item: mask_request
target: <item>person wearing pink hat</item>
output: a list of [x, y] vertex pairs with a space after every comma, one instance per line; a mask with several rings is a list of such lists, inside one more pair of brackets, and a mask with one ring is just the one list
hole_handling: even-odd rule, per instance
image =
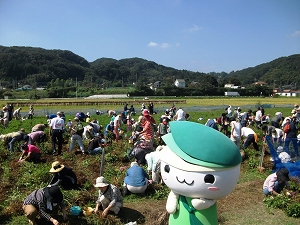
[[146, 119], [150, 121], [152, 125], [156, 126], [156, 122], [154, 118], [150, 113], [149, 110], [145, 109], [144, 111], [143, 109], [143, 115]]

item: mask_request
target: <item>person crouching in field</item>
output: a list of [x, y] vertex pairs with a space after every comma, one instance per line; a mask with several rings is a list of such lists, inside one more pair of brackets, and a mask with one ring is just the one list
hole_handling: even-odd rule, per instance
[[138, 194], [144, 194], [146, 189], [147, 189], [148, 184], [149, 176], [145, 170], [140, 166], [139, 166], [137, 162], [132, 162], [131, 165], [131, 167], [127, 170], [126, 175], [124, 179], [123, 191], [123, 195], [124, 197], [127, 193], [127, 191], [130, 191], [131, 193]]
[[66, 190], [75, 189], [77, 188], [77, 177], [76, 175], [70, 167], [65, 166], [58, 161], [56, 161], [52, 163], [52, 167], [49, 172], [53, 174], [52, 178], [49, 185], [47, 186], [59, 186], [59, 185], [64, 189]]
[[103, 176], [96, 178], [96, 183], [97, 184], [93, 185], [99, 189], [99, 193], [98, 198], [96, 202], [96, 207], [94, 211], [96, 213], [98, 212], [101, 207], [103, 209], [102, 216], [102, 217], [106, 217], [110, 211], [114, 212], [115, 216], [116, 214], [117, 216], [120, 210], [123, 205], [123, 198], [120, 191], [115, 185], [111, 184], [109, 184]]
[[263, 192], [266, 196], [271, 194], [274, 195], [279, 195], [284, 188], [287, 187], [288, 190], [290, 187], [288, 180], [289, 182], [289, 171], [285, 168], [283, 168], [278, 171], [268, 176], [264, 182], [263, 187]]
[[41, 158], [41, 153], [39, 148], [34, 145], [28, 144], [22, 144], [21, 147], [22, 153], [20, 157], [18, 162], [22, 162], [27, 161], [36, 163], [40, 162]]
[[[27, 218], [29, 219], [29, 223], [32, 225], [36, 225], [35, 218], [39, 215], [46, 220], [51, 222], [55, 225], [58, 225], [59, 223], [57, 220], [52, 217], [52, 215], [57, 215], [58, 211], [58, 207], [60, 207], [63, 215], [63, 220], [67, 220], [66, 208], [64, 203], [63, 196], [62, 192], [60, 191], [59, 187], [55, 186], [53, 187], [47, 187], [39, 189], [34, 191], [29, 195], [26, 198], [23, 203], [23, 207], [22, 207]], [[49, 211], [50, 215], [48, 213]]]

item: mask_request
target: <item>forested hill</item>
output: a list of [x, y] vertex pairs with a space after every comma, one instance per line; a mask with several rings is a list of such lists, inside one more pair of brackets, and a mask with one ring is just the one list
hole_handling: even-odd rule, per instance
[[105, 83], [110, 86], [125, 86], [137, 82], [144, 84], [152, 83], [156, 81], [162, 81], [162, 84], [171, 84], [176, 79], [185, 79], [188, 86], [191, 82], [208, 82], [216, 86], [216, 82], [221, 86], [225, 83], [231, 83], [246, 86], [257, 81], [263, 81], [273, 86], [275, 80], [277, 85], [300, 84], [300, 54], [283, 57], [274, 60], [251, 68], [247, 68], [239, 71], [233, 71], [229, 74], [224, 72], [220, 73], [211, 72], [207, 74], [200, 72], [194, 72], [186, 70], [179, 70], [161, 65], [154, 62], [139, 58], [131, 58], [118, 60], [107, 58], [99, 58], [93, 62], [89, 62], [84, 58], [69, 51], [63, 50], [48, 50], [40, 48], [28, 47], [10, 47], [0, 46], [0, 81], [2, 86], [14, 87], [14, 83], [23, 84], [29, 84], [38, 86], [45, 85], [49, 82], [59, 79], [74, 81], [75, 79], [85, 84], [91, 82], [99, 84]]
[[275, 84], [276, 86], [291, 85], [296, 85], [300, 88], [300, 54], [297, 54], [286, 57], [281, 57], [270, 62], [261, 64], [257, 66], [249, 68], [244, 69], [239, 71], [232, 72], [224, 76], [224, 78], [230, 79], [235, 77], [240, 80], [242, 84], [247, 85], [245, 84], [250, 84], [258, 81], [262, 81], [267, 83], [272, 86]]

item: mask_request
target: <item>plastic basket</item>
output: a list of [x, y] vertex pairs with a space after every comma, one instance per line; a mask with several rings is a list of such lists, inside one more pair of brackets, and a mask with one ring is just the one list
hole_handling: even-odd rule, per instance
[[81, 208], [78, 206], [73, 206], [70, 208], [71, 214], [71, 215], [76, 216], [80, 215], [81, 211]]

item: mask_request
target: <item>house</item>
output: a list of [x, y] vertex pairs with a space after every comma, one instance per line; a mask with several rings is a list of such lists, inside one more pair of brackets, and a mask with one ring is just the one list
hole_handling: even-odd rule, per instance
[[241, 87], [242, 86], [237, 86], [233, 84], [226, 84], [225, 83], [224, 88], [231, 89], [240, 89]]
[[231, 88], [235, 85], [233, 84], [226, 84], [225, 83], [224, 88]]
[[299, 97], [300, 95], [300, 90], [296, 90], [286, 89], [281, 91], [277, 90], [277, 91], [273, 93], [278, 95], [280, 96], [289, 97]]
[[174, 83], [175, 86], [179, 88], [185, 88], [186, 84], [185, 85], [185, 80], [183, 79], [176, 79]]
[[28, 90], [32, 90], [32, 89], [29, 85], [25, 85], [21, 87], [16, 89], [17, 91]]
[[192, 80], [191, 85], [199, 85], [201, 83], [194, 81], [193, 82]]
[[155, 90], [160, 87], [161, 87], [161, 83], [163, 82], [160, 81], [156, 81], [156, 82], [149, 84], [148, 84], [151, 90]]
[[153, 83], [153, 87], [156, 88], [157, 88], [161, 87], [161, 81], [157, 81]]
[[253, 85], [265, 86], [269, 85], [265, 82], [257, 82], [253, 83]]

